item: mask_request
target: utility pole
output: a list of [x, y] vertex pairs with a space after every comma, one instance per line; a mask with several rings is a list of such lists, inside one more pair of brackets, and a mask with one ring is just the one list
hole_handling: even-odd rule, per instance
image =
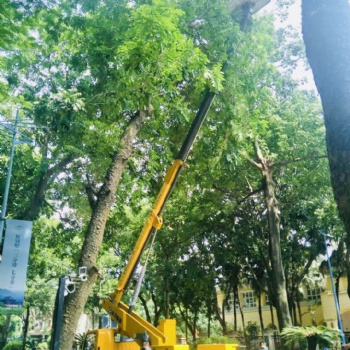
[[[0, 122], [0, 126], [8, 130], [8, 133], [12, 134], [12, 142], [11, 147], [10, 156], [4, 192], [2, 203], [0, 219], [0, 246], [1, 246], [3, 234], [5, 219], [6, 219], [7, 207], [9, 192], [12, 173], [12, 170], [14, 154], [15, 145], [19, 144], [28, 143], [32, 143], [32, 140], [22, 135], [21, 134], [21, 139], [16, 139], [19, 133], [18, 128], [21, 124], [19, 117], [19, 111], [17, 108], [15, 119], [13, 125], [12, 122], [10, 127], [8, 122]], [[27, 124], [25, 127], [30, 127], [32, 126]], [[0, 260], [1, 262], [1, 257]]]
[[16, 111], [16, 115], [15, 122], [13, 128], [13, 134], [11, 147], [9, 164], [7, 172], [6, 182], [5, 187], [2, 204], [0, 220], [0, 246], [1, 244], [3, 235], [4, 223], [6, 215], [8, 198], [10, 185], [12, 170], [14, 152], [14, 148], [15, 146], [17, 133], [18, 117], [18, 110]]

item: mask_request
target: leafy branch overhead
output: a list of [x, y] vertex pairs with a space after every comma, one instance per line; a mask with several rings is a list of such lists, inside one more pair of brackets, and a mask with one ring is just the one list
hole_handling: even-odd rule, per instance
[[[237, 18], [228, 13], [226, 1], [114, 0], [65, 0], [57, 2], [31, 1], [0, 2], [0, 83], [1, 115], [9, 119], [13, 105], [20, 106], [20, 116], [28, 118], [41, 128], [26, 131], [35, 141], [35, 145], [16, 145], [8, 217], [35, 220], [29, 265], [26, 304], [32, 310], [38, 308], [44, 297], [34, 291], [45, 283], [54, 289], [56, 279], [81, 266], [89, 267], [88, 281], [80, 285], [66, 298], [65, 319], [61, 341], [63, 350], [70, 348], [79, 316], [84, 310], [95, 313], [100, 307], [100, 298], [111, 292], [126, 262], [171, 161], [176, 156], [207, 89], [217, 93], [164, 213], [164, 225], [158, 234], [136, 310], [155, 324], [163, 317], [175, 317], [181, 330], [189, 329], [194, 338], [197, 330], [213, 329], [218, 318], [223, 334], [238, 327], [237, 315], [245, 313], [238, 291], [243, 285], [251, 285], [259, 302], [265, 292], [279, 315], [271, 323], [284, 327], [300, 322], [301, 280], [307, 277], [318, 256], [325, 252], [319, 232], [324, 229], [347, 244], [333, 199], [326, 159], [325, 129], [321, 105], [315, 93], [301, 89], [291, 75], [295, 65], [304, 58], [300, 38], [290, 28], [275, 30], [271, 15], [255, 16], [245, 32], [241, 31]], [[10, 138], [0, 137], [0, 186], [5, 186]], [[217, 286], [227, 294], [220, 306], [217, 302]], [[39, 310], [47, 315], [50, 311], [50, 305]], [[224, 76], [222, 72], [223, 61], [228, 64]]]

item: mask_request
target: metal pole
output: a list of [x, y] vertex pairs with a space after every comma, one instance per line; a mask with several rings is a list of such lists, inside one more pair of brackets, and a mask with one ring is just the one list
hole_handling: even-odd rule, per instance
[[53, 320], [53, 330], [51, 338], [51, 344], [50, 349], [53, 350], [59, 350], [60, 348], [60, 338], [62, 329], [63, 319], [65, 290], [67, 277], [64, 277], [59, 279], [59, 286], [57, 291], [54, 311]]
[[13, 135], [11, 148], [9, 164], [8, 168], [6, 181], [4, 193], [3, 197], [1, 213], [0, 220], [0, 245], [2, 241], [2, 240], [4, 225], [6, 215], [8, 198], [10, 185], [12, 170], [13, 161], [15, 144], [17, 133], [17, 128], [19, 113], [17, 109], [16, 114], [16, 116], [14, 125], [13, 130]]
[[341, 343], [344, 344], [346, 343], [345, 339], [344, 332], [342, 324], [342, 321], [340, 316], [340, 312], [338, 298], [336, 292], [334, 281], [331, 264], [330, 262], [330, 258], [328, 254], [327, 244], [326, 239], [326, 235], [327, 234], [323, 233], [322, 234], [324, 238], [324, 241], [326, 252], [327, 259], [330, 275], [335, 304], [336, 310], [337, 315], [338, 327], [341, 332], [341, 336], [340, 334], [341, 339]]

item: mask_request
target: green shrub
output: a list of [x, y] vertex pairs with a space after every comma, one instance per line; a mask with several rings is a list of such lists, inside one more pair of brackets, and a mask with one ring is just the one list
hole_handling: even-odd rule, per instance
[[211, 336], [213, 337], [200, 338], [196, 340], [196, 344], [239, 344], [239, 341], [238, 341], [234, 338], [229, 337], [225, 336]]
[[7, 343], [3, 349], [4, 350], [22, 350], [22, 342], [18, 341], [13, 341], [8, 343]]
[[320, 348], [326, 347], [334, 349], [340, 349], [340, 336], [341, 332], [337, 329], [333, 329], [323, 326], [311, 327], [287, 327], [282, 330], [281, 336], [285, 344], [291, 347], [295, 347], [299, 342], [299, 348], [302, 348], [307, 341], [309, 350], [314, 350], [318, 344]]

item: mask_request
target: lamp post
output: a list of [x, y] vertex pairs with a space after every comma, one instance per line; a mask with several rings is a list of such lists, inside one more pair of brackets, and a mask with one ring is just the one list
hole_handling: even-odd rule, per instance
[[320, 233], [323, 235], [326, 252], [327, 261], [330, 274], [332, 288], [336, 310], [337, 315], [338, 327], [341, 332], [341, 343], [344, 344], [346, 343], [343, 329], [342, 322], [340, 315], [340, 312], [338, 299], [334, 282], [333, 274], [330, 259], [327, 247], [326, 234], [322, 232]]

